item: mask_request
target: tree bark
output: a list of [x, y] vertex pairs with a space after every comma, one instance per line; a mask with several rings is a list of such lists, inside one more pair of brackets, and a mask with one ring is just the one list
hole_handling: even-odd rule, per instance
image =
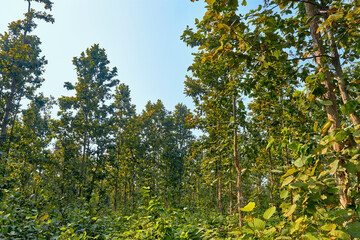
[[118, 208], [117, 210], [117, 206], [118, 190], [118, 170], [115, 177], [115, 186], [114, 201], [114, 211], [117, 212]]
[[270, 194], [271, 206], [272, 206], [276, 205], [274, 203], [273, 192], [274, 186], [273, 171], [272, 173], [273, 167], [272, 160], [271, 149], [268, 150], [269, 155], [269, 159], [270, 171]]
[[[330, 47], [332, 55], [331, 61], [333, 66], [334, 66], [335, 71], [337, 80], [338, 80], [338, 84], [339, 92], [340, 92], [343, 103], [345, 104], [352, 100], [349, 93], [347, 88], [348, 84], [345, 78], [344, 77], [342, 66], [340, 61], [340, 57], [338, 52], [336, 43], [335, 42], [333, 33], [331, 29], [327, 27], [327, 31], [329, 42]], [[353, 124], [356, 125], [360, 124], [360, 119], [358, 115], [354, 112], [355, 113], [350, 114], [350, 118]]]
[[232, 96], [233, 108], [234, 127], [233, 136], [234, 140], [233, 147], [233, 153], [235, 166], [237, 173], [237, 183], [236, 187], [237, 193], [237, 204], [239, 216], [239, 224], [240, 228], [243, 226], [242, 215], [241, 207], [242, 203], [242, 182], [241, 169], [241, 165], [238, 157], [237, 140], [238, 142], [237, 130], [237, 126], [236, 121], [237, 123], [237, 119], [236, 108], [237, 110], [236, 103], [236, 99], [234, 95]]
[[217, 185], [217, 212], [218, 214], [223, 215], [224, 211], [223, 213], [222, 195], [222, 170], [221, 166], [222, 162], [221, 155], [220, 153], [219, 160], [217, 162], [217, 180], [218, 178]]
[[[309, 23], [310, 25], [310, 30], [313, 41], [313, 46], [315, 57], [315, 61], [319, 68], [319, 72], [324, 72], [325, 76], [325, 79], [323, 83], [327, 91], [324, 95], [323, 98], [332, 102], [332, 105], [326, 105], [326, 109], [328, 120], [332, 122], [332, 125], [329, 131], [332, 132], [336, 129], [340, 129], [341, 127], [340, 119], [336, 102], [336, 96], [334, 92], [334, 84], [331, 78], [331, 75], [329, 71], [325, 69], [325, 65], [321, 61], [321, 57], [326, 55], [325, 49], [322, 42], [320, 33], [318, 33], [318, 20], [319, 12], [315, 5], [309, 3], [305, 3], [305, 7], [308, 18], [311, 19]], [[349, 199], [347, 196], [347, 189], [346, 182], [347, 182], [345, 174], [336, 174], [338, 185], [344, 187], [340, 194], [340, 201], [341, 207], [345, 209], [349, 203]], [[340, 143], [333, 142], [333, 148], [337, 153], [341, 151], [344, 146]], [[347, 89], [344, 87], [343, 91]], [[344, 164], [342, 161], [340, 164]]]
[[229, 185], [229, 215], [233, 215], [233, 210], [232, 212], [233, 207], [232, 202], [233, 202], [232, 197], [232, 180], [231, 182], [232, 176], [232, 166], [230, 166], [230, 170]]
[[85, 114], [85, 128], [84, 133], [83, 148], [82, 159], [80, 167], [80, 172], [82, 178], [84, 178], [80, 180], [82, 180], [82, 183], [80, 184], [79, 193], [80, 198], [82, 195], [82, 191], [86, 184], [86, 178], [85, 174], [86, 168], [85, 170], [86, 160], [87, 151], [88, 141], [88, 135], [87, 131], [88, 117], [86, 112]]

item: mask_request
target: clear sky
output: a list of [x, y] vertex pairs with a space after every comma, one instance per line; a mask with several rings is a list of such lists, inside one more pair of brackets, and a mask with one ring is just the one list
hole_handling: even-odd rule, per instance
[[[179, 39], [187, 25], [193, 26], [195, 18], [201, 19], [205, 12], [203, 1], [193, 3], [189, 0], [53, 0], [54, 4], [52, 12], [55, 18], [55, 24], [39, 22], [39, 27], [33, 32], [41, 38], [43, 54], [49, 62], [44, 75], [45, 81], [41, 89], [45, 96], [51, 95], [57, 98], [63, 95], [69, 95], [74, 94], [62, 88], [65, 81], [76, 83], [76, 73], [72, 64], [72, 59], [94, 43], [98, 43], [101, 47], [106, 49], [110, 65], [118, 68], [118, 79], [129, 86], [131, 90], [132, 103], [136, 105], [139, 113], [150, 99], [154, 103], [157, 99], [161, 99], [168, 110], [173, 110], [175, 105], [181, 102], [192, 108], [192, 100], [183, 94], [185, 76], [193, 58], [191, 54], [192, 50]], [[6, 32], [8, 23], [14, 20], [22, 19], [27, 9], [27, 3], [23, 0], [0, 0], [0, 33]], [[33, 8], [43, 11], [43, 6], [33, 2]]]

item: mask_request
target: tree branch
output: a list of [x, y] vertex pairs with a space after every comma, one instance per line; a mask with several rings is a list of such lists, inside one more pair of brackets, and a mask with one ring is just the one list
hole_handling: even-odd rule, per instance
[[289, 0], [289, 2], [292, 2], [305, 3], [311, 4], [315, 6], [320, 10], [324, 10], [323, 6], [321, 6], [321, 5], [314, 2], [309, 1], [305, 0]]
[[327, 55], [318, 55], [316, 56], [309, 57], [299, 58], [295, 58], [285, 60], [288, 61], [301, 60], [305, 60], [312, 59], [320, 57], [327, 57], [332, 59], [334, 57]]

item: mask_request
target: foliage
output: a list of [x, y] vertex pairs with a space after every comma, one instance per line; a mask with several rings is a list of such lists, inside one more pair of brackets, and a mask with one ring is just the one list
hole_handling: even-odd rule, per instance
[[[358, 25], [360, 4], [356, 1], [306, 1], [266, 0], [256, 7], [251, 2], [232, 0], [206, 0], [206, 13], [201, 20], [195, 19], [196, 29], [187, 28], [181, 38], [189, 46], [198, 48], [185, 83], [185, 93], [193, 99], [196, 108], [192, 111], [182, 104], [176, 105], [173, 111], [166, 109], [162, 101], [148, 102], [140, 113], [131, 102], [131, 88], [116, 79], [118, 69], [110, 68], [106, 50], [95, 44], [73, 59], [78, 81], [64, 83], [64, 87], [75, 94], [71, 96], [63, 96], [56, 101], [35, 91], [40, 87], [46, 59], [41, 57], [40, 41], [37, 36], [29, 35], [36, 26], [35, 19], [53, 22], [52, 16], [29, 8], [25, 20], [10, 23], [8, 32], [0, 35], [0, 120], [1, 124], [0, 147], [0, 239], [319, 239], [360, 239], [360, 166], [359, 69]], [[52, 119], [51, 109], [56, 103], [59, 107], [58, 118]], [[39, 0], [47, 11], [52, 9], [52, 1]], [[20, 101], [25, 97], [29, 99], [27, 107], [21, 107]], [[195, 127], [202, 132], [196, 139], [192, 131]]]

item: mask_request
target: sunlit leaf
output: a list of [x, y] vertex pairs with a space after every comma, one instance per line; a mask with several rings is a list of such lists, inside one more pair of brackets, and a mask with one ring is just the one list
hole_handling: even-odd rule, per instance
[[245, 207], [241, 208], [241, 211], [248, 212], [252, 211], [255, 207], [255, 202], [249, 202]]
[[284, 215], [284, 217], [288, 217], [292, 215], [296, 209], [296, 204], [293, 204]]
[[276, 211], [276, 207], [274, 206], [275, 207], [271, 207], [266, 210], [263, 215], [263, 218], [267, 220], [272, 217], [272, 216]]

